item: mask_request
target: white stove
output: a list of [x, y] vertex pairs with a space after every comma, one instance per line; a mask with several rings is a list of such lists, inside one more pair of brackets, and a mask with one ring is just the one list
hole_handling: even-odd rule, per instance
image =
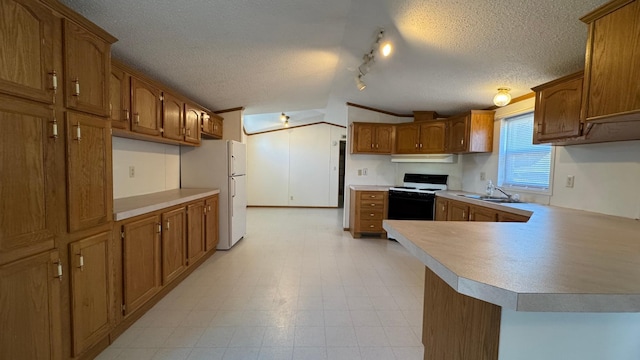
[[404, 181], [403, 186], [393, 187], [389, 188], [389, 195], [388, 218], [402, 220], [434, 220], [434, 211], [435, 195], [436, 191], [446, 190], [448, 175], [408, 174], [404, 174]]

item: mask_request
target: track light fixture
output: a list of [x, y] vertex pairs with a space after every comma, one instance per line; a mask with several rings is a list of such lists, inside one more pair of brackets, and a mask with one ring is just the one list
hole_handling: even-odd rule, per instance
[[283, 112], [280, 116], [280, 121], [283, 122], [284, 127], [289, 127], [289, 121], [290, 117], [288, 116]]
[[355, 79], [357, 87], [359, 91], [363, 91], [366, 87], [366, 85], [362, 79], [370, 70], [370, 66], [375, 62], [375, 53], [379, 50], [384, 57], [389, 56], [392, 50], [392, 47], [390, 43], [383, 43], [384, 36], [385, 32], [384, 29], [380, 29], [377, 34], [375, 42], [373, 43], [369, 52], [363, 55], [363, 61], [358, 67], [358, 74]]

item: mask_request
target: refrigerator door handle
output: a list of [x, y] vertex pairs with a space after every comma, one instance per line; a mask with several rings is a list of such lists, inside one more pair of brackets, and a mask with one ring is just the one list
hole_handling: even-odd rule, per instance
[[236, 197], [236, 179], [232, 177], [231, 179], [233, 182], [233, 188], [232, 197]]
[[232, 159], [231, 166], [231, 174], [232, 176], [235, 175], [235, 162], [236, 160], [234, 155], [231, 155], [231, 161]]

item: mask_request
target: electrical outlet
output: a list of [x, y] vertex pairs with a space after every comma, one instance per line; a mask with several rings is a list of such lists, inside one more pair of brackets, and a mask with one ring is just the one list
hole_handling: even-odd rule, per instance
[[133, 166], [129, 166], [129, 176], [130, 178], [134, 178], [135, 176], [135, 167]]
[[571, 188], [575, 187], [574, 186], [574, 184], [575, 176], [571, 175], [568, 175], [566, 181], [566, 187]]
[[290, 200], [294, 200], [294, 197], [292, 196], [290, 196]]
[[362, 171], [363, 176], [367, 176], [368, 174], [368, 168], [363, 168]]
[[480, 172], [480, 179], [481, 181], [485, 181], [486, 179], [486, 173], [484, 172]]

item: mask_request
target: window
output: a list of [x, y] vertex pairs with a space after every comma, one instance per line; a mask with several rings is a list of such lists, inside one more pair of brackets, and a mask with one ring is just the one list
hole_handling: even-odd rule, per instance
[[552, 145], [533, 145], [532, 141], [534, 120], [532, 112], [504, 119], [501, 137], [501, 142], [498, 186], [518, 188], [516, 189], [544, 193], [550, 193], [550, 187], [553, 152]]

